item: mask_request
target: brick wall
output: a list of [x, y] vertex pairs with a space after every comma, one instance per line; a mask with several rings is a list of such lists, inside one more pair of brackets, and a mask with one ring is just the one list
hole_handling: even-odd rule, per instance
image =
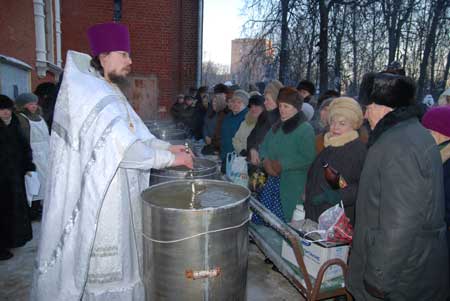
[[[0, 37], [2, 37], [2, 41], [0, 47], [0, 54], [6, 55], [20, 60], [35, 68], [36, 53], [35, 51], [36, 45], [34, 19], [33, 1], [25, 0], [17, 0], [15, 1], [2, 1], [2, 5], [0, 11]], [[31, 89], [33, 90], [36, 85], [42, 81], [54, 78], [50, 75], [44, 79], [38, 79], [36, 72], [33, 70], [31, 73]]]
[[[197, 40], [198, 0], [166, 0], [162, 1], [154, 0], [130, 0], [122, 2], [122, 18], [121, 22], [129, 26], [131, 39], [131, 48], [133, 63], [132, 77], [149, 77], [156, 78], [157, 86], [157, 98], [159, 106], [168, 109], [174, 101], [177, 94], [186, 91], [189, 87], [195, 85], [197, 53]], [[61, 2], [62, 36], [62, 51], [64, 60], [68, 49], [85, 52], [89, 52], [89, 47], [85, 33], [88, 27], [94, 24], [112, 21], [113, 12], [113, 0], [65, 0]]]

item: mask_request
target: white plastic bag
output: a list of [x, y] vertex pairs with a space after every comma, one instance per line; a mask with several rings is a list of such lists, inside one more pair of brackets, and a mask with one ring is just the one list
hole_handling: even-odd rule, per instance
[[25, 183], [26, 193], [28, 204], [31, 207], [33, 196], [38, 194], [39, 192], [40, 187], [40, 183], [37, 172], [32, 171], [25, 175]]
[[322, 238], [319, 240], [315, 240], [315, 242], [319, 241], [338, 242], [346, 242], [351, 243], [353, 234], [353, 228], [350, 223], [349, 219], [346, 215], [342, 203], [329, 208], [322, 213], [319, 218], [318, 230], [312, 231], [305, 234], [305, 237], [310, 234], [315, 233], [319, 233]]
[[232, 152], [227, 154], [226, 163], [226, 174], [229, 179], [234, 183], [238, 184], [245, 187], [248, 187], [248, 174], [246, 158], [247, 157], [239, 156], [234, 152]]

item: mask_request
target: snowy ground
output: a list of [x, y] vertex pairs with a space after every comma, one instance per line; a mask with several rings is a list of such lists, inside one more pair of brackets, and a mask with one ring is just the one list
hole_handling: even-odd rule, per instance
[[[34, 257], [36, 253], [37, 243], [39, 236], [40, 223], [34, 221], [33, 225], [34, 239], [25, 246], [21, 248], [13, 249], [14, 257], [6, 261], [0, 261], [0, 301], [23, 301], [28, 300], [31, 281]], [[249, 244], [249, 264], [247, 288], [247, 301], [279, 300], [304, 300], [295, 288], [281, 275], [271, 269], [272, 266], [264, 263], [264, 257], [254, 244]]]

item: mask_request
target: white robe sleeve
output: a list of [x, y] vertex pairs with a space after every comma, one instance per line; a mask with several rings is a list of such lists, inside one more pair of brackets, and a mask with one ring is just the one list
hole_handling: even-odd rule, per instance
[[159, 139], [155, 137], [152, 138], [154, 139], [152, 139], [147, 143], [151, 148], [163, 150], [168, 150], [168, 149], [171, 145], [170, 143]]
[[[175, 159], [175, 156], [169, 151], [161, 149], [157, 149], [156, 147], [150, 147], [146, 144], [141, 141], [137, 141], [127, 150], [123, 159], [120, 164], [121, 168], [148, 170], [152, 168], [159, 169], [171, 166]], [[151, 139], [154, 140], [159, 140], [157, 139]]]

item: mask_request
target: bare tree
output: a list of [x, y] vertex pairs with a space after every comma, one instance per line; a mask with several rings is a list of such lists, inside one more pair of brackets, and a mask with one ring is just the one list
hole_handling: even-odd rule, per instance
[[435, 42], [436, 32], [439, 22], [446, 11], [450, 4], [450, 0], [437, 0], [433, 2], [432, 8], [433, 8], [430, 12], [431, 25], [426, 38], [422, 61], [420, 65], [420, 73], [418, 81], [418, 87], [417, 96], [420, 101], [423, 97], [425, 92], [425, 82], [427, 75], [427, 70], [430, 53]]
[[388, 45], [389, 43], [388, 61], [387, 63], [394, 61], [399, 44], [401, 33], [402, 28], [404, 24], [411, 14], [413, 10], [416, 0], [410, 0], [406, 1], [392, 0], [381, 0], [381, 5], [385, 23], [388, 33]]

